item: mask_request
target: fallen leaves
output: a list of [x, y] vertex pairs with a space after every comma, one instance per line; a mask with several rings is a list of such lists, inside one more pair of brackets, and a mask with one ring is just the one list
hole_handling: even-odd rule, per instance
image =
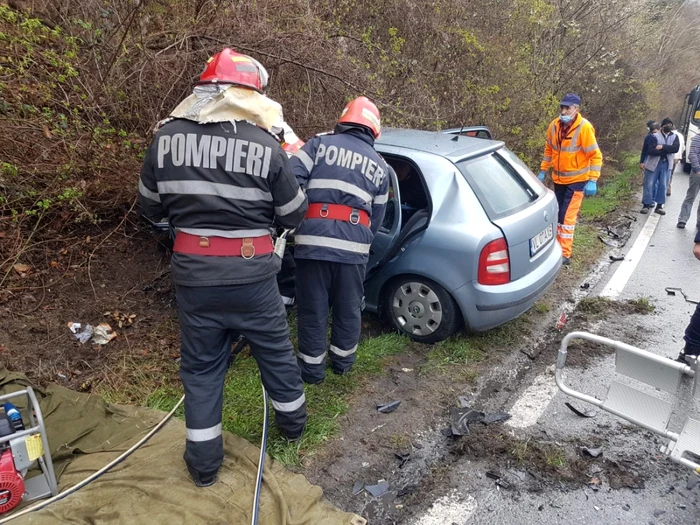
[[16, 272], [22, 277], [25, 277], [27, 274], [31, 269], [29, 265], [21, 263], [16, 263], [13, 267]]
[[24, 273], [28, 272], [31, 268], [29, 265], [20, 263], [18, 263], [14, 265], [14, 269], [19, 273]]
[[128, 314], [123, 312], [115, 311], [109, 311], [104, 313], [104, 316], [109, 317], [115, 322], [117, 323], [119, 328], [123, 328], [125, 326], [131, 326], [136, 318], [138, 314]]

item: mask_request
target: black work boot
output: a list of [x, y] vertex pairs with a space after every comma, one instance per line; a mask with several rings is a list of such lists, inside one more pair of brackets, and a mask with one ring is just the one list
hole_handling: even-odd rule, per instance
[[212, 485], [216, 482], [217, 478], [217, 473], [209, 474], [201, 474], [197, 471], [189, 466], [187, 466], [190, 476], [195, 485], [199, 487], [207, 487]]
[[661, 215], [665, 215], [666, 213], [663, 206], [663, 205], [658, 204], [660, 205], [657, 205], [654, 211], [658, 214]]
[[652, 206], [648, 206], [644, 205], [642, 209], [640, 211], [641, 214], [648, 214], [651, 207]]
[[700, 354], [700, 347], [686, 344], [684, 348], [680, 353], [676, 360], [688, 364], [694, 364], [698, 358]]
[[319, 378], [317, 377], [312, 377], [307, 375], [302, 372], [301, 375], [303, 382], [310, 385], [317, 385], [323, 383], [325, 379], [325, 375]]
[[296, 432], [290, 432], [284, 429], [280, 428], [280, 432], [285, 439], [290, 443], [294, 443], [301, 440], [305, 431], [306, 425], [305, 423], [301, 430]]

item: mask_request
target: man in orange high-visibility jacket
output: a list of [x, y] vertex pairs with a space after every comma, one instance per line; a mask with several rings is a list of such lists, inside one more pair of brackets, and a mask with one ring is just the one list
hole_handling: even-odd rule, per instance
[[597, 181], [600, 175], [602, 164], [602, 155], [596, 142], [595, 131], [591, 123], [579, 114], [580, 98], [576, 93], [569, 93], [560, 101], [560, 115], [549, 125], [543, 158], [538, 178], [543, 181], [549, 168], [552, 168], [552, 178], [559, 209], [557, 236], [562, 248], [564, 266], [569, 264], [572, 251], [574, 232], [583, 197], [596, 195], [597, 189]]

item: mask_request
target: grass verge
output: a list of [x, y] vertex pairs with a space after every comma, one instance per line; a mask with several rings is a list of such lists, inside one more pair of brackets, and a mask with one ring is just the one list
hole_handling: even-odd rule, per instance
[[[301, 441], [290, 444], [280, 435], [273, 421], [273, 411], [270, 406], [270, 431], [267, 450], [271, 456], [287, 465], [298, 465], [302, 457], [315, 447], [331, 438], [338, 430], [337, 418], [349, 409], [348, 401], [370, 378], [383, 370], [387, 358], [402, 351], [410, 344], [410, 340], [397, 334], [386, 334], [363, 340], [358, 347], [358, 360], [351, 373], [339, 377], [328, 370], [325, 381], [321, 385], [305, 386], [308, 415], [308, 426]], [[259, 443], [262, 435], [263, 403], [259, 372], [255, 360], [245, 351], [238, 357], [228, 373], [225, 382], [222, 426], [224, 430], [234, 433], [253, 443]], [[148, 407], [169, 412], [183, 394], [181, 386], [167, 385], [157, 387], [144, 401]], [[108, 401], [119, 402], [122, 396], [117, 392], [111, 392], [107, 389], [99, 393]], [[182, 418], [184, 414], [182, 408], [175, 414]]]
[[627, 206], [636, 193], [636, 189], [640, 186], [640, 173], [637, 154], [629, 152], [624, 155], [620, 164], [621, 170], [606, 165], [596, 197], [584, 197], [574, 239], [573, 255], [570, 269], [579, 274], [587, 272], [592, 264], [598, 259], [605, 250], [605, 246], [598, 237], [599, 233], [596, 224], [605, 223], [616, 210], [623, 206]]
[[606, 166], [604, 175], [601, 179], [601, 183], [598, 194], [592, 198], [584, 198], [581, 209], [581, 216], [584, 220], [595, 221], [603, 219], [633, 197], [640, 186], [640, 179], [641, 175], [639, 165], [638, 154], [629, 152], [624, 155], [620, 164], [622, 171]]

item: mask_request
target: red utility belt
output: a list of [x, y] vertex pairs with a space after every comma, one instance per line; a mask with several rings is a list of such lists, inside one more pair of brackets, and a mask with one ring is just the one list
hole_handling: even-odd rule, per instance
[[306, 214], [306, 219], [315, 218], [322, 218], [346, 221], [355, 224], [361, 224], [370, 228], [370, 216], [366, 211], [357, 209], [349, 206], [344, 205], [330, 204], [313, 203], [308, 205], [308, 210]]
[[249, 259], [257, 255], [264, 255], [274, 252], [274, 247], [271, 237], [268, 235], [257, 237], [235, 238], [213, 237], [207, 237], [194, 235], [182, 232], [177, 232], [173, 249], [174, 252], [193, 255], [222, 256], [242, 257], [245, 259]]

